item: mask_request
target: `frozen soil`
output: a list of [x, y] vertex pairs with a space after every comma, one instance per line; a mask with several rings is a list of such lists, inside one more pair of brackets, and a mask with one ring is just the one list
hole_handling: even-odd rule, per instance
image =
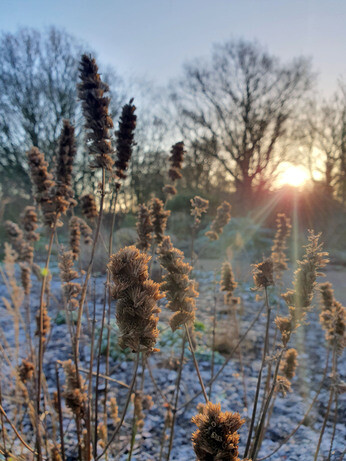
[[[271, 419], [259, 455], [260, 459], [271, 453], [299, 423], [320, 385], [326, 360], [326, 345], [323, 332], [318, 321], [319, 306], [315, 302], [316, 308], [309, 313], [308, 322], [291, 340], [290, 347], [296, 347], [299, 352], [299, 365], [296, 376], [292, 379], [292, 391], [284, 398], [279, 395], [276, 399]], [[248, 419], [251, 414], [258, 372], [260, 366], [265, 327], [265, 315], [263, 312], [241, 345], [246, 381], [248, 409], [245, 404], [242, 377], [238, 353], [235, 354], [213, 386], [211, 400], [220, 403], [223, 411], [239, 412], [247, 421], [240, 430], [240, 458], [243, 454], [246, 441]], [[313, 459], [329, 396], [330, 377], [326, 377], [318, 401], [296, 434], [276, 453], [269, 460], [309, 461]], [[66, 323], [58, 324], [55, 319], [63, 309], [59, 280], [56, 267], [53, 274], [49, 312], [52, 320], [52, 329], [44, 359], [44, 371], [50, 396], [56, 389], [55, 363], [72, 358], [70, 339]], [[144, 370], [144, 392], [153, 396], [154, 407], [145, 414], [144, 428], [136, 435], [136, 444], [132, 459], [158, 461], [166, 411], [163, 398], [153, 384], [147, 369]], [[197, 352], [201, 373], [205, 384], [210, 378], [211, 313], [214, 305], [214, 272], [205, 268], [194, 273], [199, 283], [197, 347]], [[10, 384], [13, 380], [13, 367], [16, 363], [15, 332], [13, 318], [1, 300], [0, 308], [1, 343], [10, 362], [1, 357], [3, 405], [10, 416], [15, 419], [14, 390]], [[168, 401], [172, 401], [177, 373], [166, 357], [178, 357], [180, 352], [180, 332], [170, 336], [166, 330], [164, 343], [158, 343], [161, 351], [152, 355], [149, 360], [152, 373], [158, 386]], [[196, 405], [204, 400], [201, 395], [178, 413], [171, 460], [195, 460], [191, 442], [191, 435], [195, 428], [190, 419], [196, 413]], [[238, 313], [240, 331], [245, 332], [264, 302], [255, 299], [256, 293], [252, 292], [250, 282], [238, 287], [236, 295], [242, 297]], [[339, 396], [336, 429], [331, 460], [341, 460], [346, 441], [346, 401], [345, 394]], [[179, 405], [181, 406], [200, 390], [190, 353], [187, 361], [184, 365]], [[131, 379], [133, 364], [131, 354], [125, 355], [115, 352], [110, 364], [112, 378], [128, 383]], [[231, 319], [225, 314], [220, 313], [223, 307], [222, 295], [217, 293], [217, 338], [225, 338], [225, 342], [234, 344], [235, 334]], [[132, 422], [132, 406], [130, 406], [125, 422], [116, 443], [118, 455], [110, 455], [109, 459], [127, 460]], [[76, 459], [75, 427], [68, 409], [64, 407], [65, 442], [70, 461]], [[100, 325], [104, 294], [104, 277], [91, 280], [90, 286], [95, 288], [96, 314], [96, 330]], [[333, 405], [322, 443], [319, 460], [328, 460], [335, 410]], [[85, 321], [81, 343], [81, 368], [86, 370], [89, 366], [90, 344], [90, 334]], [[40, 285], [34, 281], [31, 296], [31, 332], [36, 330], [35, 315], [38, 305]], [[109, 397], [116, 396], [121, 411], [127, 390], [112, 382], [109, 385]], [[29, 443], [33, 443], [31, 423], [25, 413], [20, 422], [22, 435]], [[18, 335], [23, 359], [27, 353], [25, 335], [22, 326]], [[345, 380], [346, 371], [344, 359], [339, 358], [338, 369], [341, 379]], [[170, 315], [162, 302], [161, 325], [165, 325]], [[275, 315], [278, 298], [273, 292], [270, 297], [273, 308], [272, 319]], [[225, 357], [217, 353], [215, 371], [219, 369]], [[9, 296], [3, 283], [0, 287], [0, 298]], [[104, 380], [100, 378], [100, 398], [102, 403]], [[271, 339], [274, 335], [274, 325], [271, 321]], [[105, 371], [104, 359], [102, 359], [101, 374]], [[89, 299], [89, 313], [93, 308], [93, 302]], [[51, 418], [47, 416], [47, 427], [51, 426]], [[23, 450], [25, 460], [31, 458]], [[111, 433], [114, 427], [110, 425], [107, 430]], [[63, 383], [63, 371], [59, 376]], [[286, 308], [281, 304], [282, 313]], [[143, 373], [140, 366], [139, 376]], [[24, 310], [20, 313], [25, 318]]]

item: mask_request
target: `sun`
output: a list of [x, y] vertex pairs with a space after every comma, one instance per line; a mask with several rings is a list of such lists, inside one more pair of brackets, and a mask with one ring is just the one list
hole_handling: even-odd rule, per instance
[[289, 185], [295, 187], [300, 187], [304, 185], [309, 179], [309, 174], [305, 167], [300, 166], [296, 166], [292, 164], [286, 163], [285, 162], [285, 166], [283, 163], [282, 168], [280, 168], [281, 172], [278, 178], [278, 185], [282, 186], [285, 185]]

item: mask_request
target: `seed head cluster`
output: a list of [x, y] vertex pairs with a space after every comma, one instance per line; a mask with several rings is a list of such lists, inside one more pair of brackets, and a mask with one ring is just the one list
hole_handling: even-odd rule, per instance
[[82, 213], [87, 219], [92, 220], [95, 218], [97, 218], [98, 214], [95, 198], [93, 194], [84, 194], [80, 199], [82, 209]]
[[131, 99], [129, 103], [124, 105], [122, 109], [122, 113], [120, 117], [119, 128], [116, 134], [116, 143], [117, 159], [115, 163], [116, 171], [116, 176], [120, 179], [126, 179], [126, 172], [131, 157], [134, 144], [134, 132], [135, 132], [137, 116], [135, 114], [136, 107], [133, 104], [133, 99]]
[[161, 200], [155, 197], [151, 200], [150, 205], [150, 214], [153, 227], [154, 238], [156, 243], [159, 244], [162, 242], [166, 228], [167, 224], [167, 220], [170, 215], [170, 211], [164, 209], [164, 205]]
[[71, 360], [66, 360], [68, 361], [63, 362], [63, 367], [66, 377], [66, 381], [64, 385], [63, 397], [65, 398], [66, 404], [67, 406], [72, 412], [76, 417], [84, 417], [84, 407], [87, 400], [87, 387], [83, 378], [80, 375], [80, 386], [78, 382], [75, 365], [73, 364]]
[[327, 282], [319, 286], [322, 297], [322, 311], [320, 315], [320, 320], [322, 327], [325, 331], [326, 340], [334, 347], [339, 355], [341, 355], [346, 344], [346, 339], [345, 335], [346, 331], [346, 308], [334, 298], [334, 292], [331, 284]]
[[223, 229], [228, 222], [230, 221], [231, 217], [231, 206], [228, 202], [224, 201], [217, 209], [216, 217], [212, 222], [210, 231], [206, 232], [206, 236], [212, 241], [218, 240], [223, 231]]
[[162, 285], [162, 289], [166, 292], [166, 296], [168, 300], [167, 307], [174, 313], [170, 320], [170, 324], [173, 331], [185, 324], [190, 324], [194, 322], [195, 317], [196, 303], [195, 299], [198, 295], [195, 282], [189, 278], [192, 268], [189, 264], [184, 262], [184, 254], [179, 250], [173, 247], [170, 237], [166, 236], [158, 248], [158, 255], [160, 263], [166, 271]]
[[86, 139], [89, 152], [94, 158], [91, 164], [91, 168], [103, 168], [107, 170], [111, 170], [114, 162], [112, 158], [113, 150], [110, 139], [109, 130], [114, 126], [108, 111], [110, 99], [104, 95], [109, 91], [108, 85], [102, 81], [98, 69], [95, 59], [83, 53], [81, 60], [79, 69], [81, 83], [78, 84], [78, 94], [79, 98], [82, 102], [82, 108], [85, 121]]
[[224, 461], [240, 461], [238, 455], [239, 435], [237, 431], [245, 422], [238, 413], [226, 412], [221, 412], [221, 405], [208, 402], [204, 407], [202, 412], [192, 418], [192, 422], [197, 425], [198, 429], [193, 433], [192, 437], [193, 447], [198, 461], [209, 461], [213, 460]]
[[63, 251], [59, 256], [59, 262], [60, 278], [62, 282], [62, 289], [65, 302], [68, 310], [72, 311], [78, 309], [78, 300], [77, 298], [80, 293], [81, 289], [81, 284], [72, 281], [79, 277], [78, 272], [73, 269], [74, 261], [74, 255], [72, 251]]
[[225, 303], [228, 305], [233, 303], [231, 302], [235, 299], [233, 296], [234, 291], [238, 284], [234, 281], [234, 276], [231, 264], [229, 262], [225, 262], [222, 266], [221, 273], [221, 287], [220, 285], [221, 291], [226, 291], [225, 298]]
[[263, 288], [274, 285], [273, 260], [269, 258], [258, 264], [253, 264], [253, 277], [256, 288], [260, 289]]
[[151, 245], [153, 228], [152, 217], [150, 211], [146, 205], [142, 204], [139, 208], [136, 227], [138, 236], [137, 247], [139, 250], [147, 252], [150, 248]]
[[117, 301], [116, 319], [120, 332], [119, 344], [123, 349], [128, 347], [134, 352], [144, 351], [149, 352], [153, 351], [155, 346], [158, 335], [157, 323], [160, 310], [156, 302], [164, 296], [159, 291], [160, 285], [149, 279], [148, 268], [148, 264], [150, 257], [146, 254], [141, 252], [134, 246], [130, 246], [122, 249], [117, 253], [112, 255], [108, 266], [113, 282], [113, 296]]
[[190, 200], [191, 206], [191, 214], [194, 218], [194, 228], [197, 228], [199, 225], [201, 220], [202, 214], [207, 212], [209, 205], [209, 201], [200, 197], [201, 196], [195, 196], [194, 198]]

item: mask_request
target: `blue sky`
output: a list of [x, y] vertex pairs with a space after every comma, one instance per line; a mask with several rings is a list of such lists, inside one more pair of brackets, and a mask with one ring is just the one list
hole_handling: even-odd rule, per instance
[[346, 26], [346, 0], [92, 0], [1, 0], [0, 30], [13, 32], [20, 26], [27, 26], [41, 29], [50, 25], [60, 26], [90, 44], [97, 52], [102, 62], [113, 66], [120, 74], [146, 78], [163, 85], [172, 77], [179, 75], [183, 63], [192, 58], [209, 54], [213, 43], [220, 42], [232, 38], [256, 39], [270, 51], [285, 60], [301, 54], [312, 57], [315, 69], [320, 75], [320, 88], [328, 93], [335, 87], [336, 81], [342, 75], [346, 80]]

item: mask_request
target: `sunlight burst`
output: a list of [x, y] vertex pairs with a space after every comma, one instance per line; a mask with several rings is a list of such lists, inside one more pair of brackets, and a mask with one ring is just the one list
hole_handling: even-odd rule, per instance
[[284, 169], [280, 175], [279, 180], [280, 185], [291, 185], [289, 186], [299, 187], [305, 184], [309, 180], [309, 176], [308, 172], [305, 168], [301, 166], [289, 165]]

